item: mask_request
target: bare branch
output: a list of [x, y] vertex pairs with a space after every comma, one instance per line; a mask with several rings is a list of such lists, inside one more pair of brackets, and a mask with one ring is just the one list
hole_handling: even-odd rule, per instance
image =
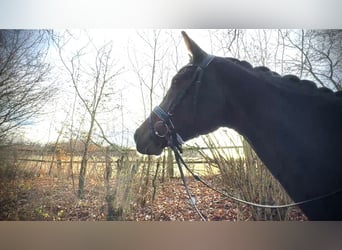
[[23, 125], [41, 113], [43, 107], [51, 98], [57, 90], [53, 87], [54, 82], [48, 83], [48, 76], [50, 71], [50, 67], [46, 60], [49, 47], [48, 33], [46, 31], [30, 30], [0, 30], [0, 138], [3, 138], [10, 131]]

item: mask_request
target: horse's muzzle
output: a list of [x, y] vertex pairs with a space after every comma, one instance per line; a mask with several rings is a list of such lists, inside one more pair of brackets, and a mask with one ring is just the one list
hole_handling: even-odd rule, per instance
[[153, 140], [153, 135], [152, 135], [150, 130], [148, 129], [144, 129], [143, 125], [135, 131], [134, 138], [136, 144], [136, 148], [138, 152], [142, 154], [153, 155], [160, 155], [162, 152], [163, 148], [167, 146], [168, 145], [163, 145], [163, 141], [158, 142], [155, 140]]

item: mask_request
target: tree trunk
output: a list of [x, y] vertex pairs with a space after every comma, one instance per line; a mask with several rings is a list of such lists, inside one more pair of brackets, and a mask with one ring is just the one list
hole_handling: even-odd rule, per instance
[[89, 145], [91, 138], [94, 124], [95, 118], [95, 112], [93, 112], [91, 118], [91, 123], [87, 136], [84, 147], [84, 150], [81, 162], [79, 178], [78, 197], [79, 198], [81, 199], [84, 198], [84, 187], [86, 174], [88, 158], [88, 151]]

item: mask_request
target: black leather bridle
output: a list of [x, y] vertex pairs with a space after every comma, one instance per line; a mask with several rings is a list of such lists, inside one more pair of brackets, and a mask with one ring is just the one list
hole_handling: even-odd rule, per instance
[[185, 66], [197, 66], [193, 76], [190, 84], [186, 88], [182, 90], [172, 102], [168, 110], [164, 111], [160, 106], [156, 106], [152, 112], [160, 119], [153, 124], [152, 119], [152, 114], [150, 115], [149, 120], [149, 127], [155, 140], [159, 138], [164, 138], [167, 140], [168, 146], [172, 148], [177, 148], [181, 153], [182, 151], [181, 146], [184, 142], [182, 138], [176, 130], [172, 118], [173, 114], [176, 107], [183, 99], [187, 93], [190, 88], [195, 84], [194, 105], [194, 109], [196, 109], [197, 103], [197, 97], [200, 85], [202, 81], [204, 70], [211, 62], [215, 57], [212, 55], [207, 55], [200, 64], [192, 65], [192, 64]]

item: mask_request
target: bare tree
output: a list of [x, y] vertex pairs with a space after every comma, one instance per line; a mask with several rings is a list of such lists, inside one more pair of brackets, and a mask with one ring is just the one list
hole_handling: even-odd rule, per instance
[[284, 31], [282, 32], [284, 39], [288, 43], [284, 46], [297, 50], [300, 55], [296, 58], [292, 58], [292, 60], [288, 62], [292, 67], [301, 76], [308, 77], [317, 82], [320, 86], [332, 88], [336, 90], [342, 90], [342, 30], [296, 30], [294, 31]]
[[[145, 117], [151, 112], [154, 105], [154, 101], [161, 98], [165, 92], [168, 86], [170, 74], [169, 73], [170, 69], [163, 63], [164, 59], [169, 55], [169, 41], [162, 30], [140, 30], [136, 32], [138, 40], [139, 38], [146, 48], [145, 52], [139, 51], [135, 48], [131, 48], [128, 50], [128, 54], [132, 70], [138, 79], [145, 113]], [[172, 62], [177, 64], [177, 61]]]
[[50, 69], [47, 59], [48, 50], [49, 46], [47, 32], [38, 30], [0, 30], [0, 140], [3, 140], [8, 133], [30, 121], [30, 119], [42, 112], [42, 108], [47, 101], [51, 99], [56, 90], [48, 81], [48, 76]]
[[[70, 77], [71, 82], [82, 105], [86, 110], [88, 114], [89, 126], [84, 136], [84, 147], [82, 155], [79, 178], [78, 195], [81, 199], [84, 194], [84, 187], [87, 167], [89, 146], [93, 139], [93, 135], [95, 127], [98, 126], [104, 134], [103, 130], [97, 119], [97, 115], [99, 114], [101, 107], [107, 98], [109, 98], [108, 88], [114, 83], [114, 79], [120, 72], [115, 66], [115, 62], [111, 57], [113, 43], [109, 42], [98, 48], [89, 37], [85, 46], [73, 52], [72, 56], [68, 58], [64, 50], [64, 48], [70, 40], [72, 38], [68, 37], [63, 42], [60, 36], [54, 39], [57, 46], [60, 58], [64, 66]], [[94, 52], [87, 52], [88, 49]], [[92, 62], [87, 62], [87, 59]], [[68, 34], [63, 35], [68, 36]]]
[[210, 39], [211, 49], [211, 53], [213, 54], [224, 55], [228, 55], [232, 56], [237, 57], [238, 52], [237, 48], [239, 48], [239, 40], [242, 35], [243, 37], [243, 31], [236, 29], [229, 29], [227, 30], [208, 30], [209, 37]]

